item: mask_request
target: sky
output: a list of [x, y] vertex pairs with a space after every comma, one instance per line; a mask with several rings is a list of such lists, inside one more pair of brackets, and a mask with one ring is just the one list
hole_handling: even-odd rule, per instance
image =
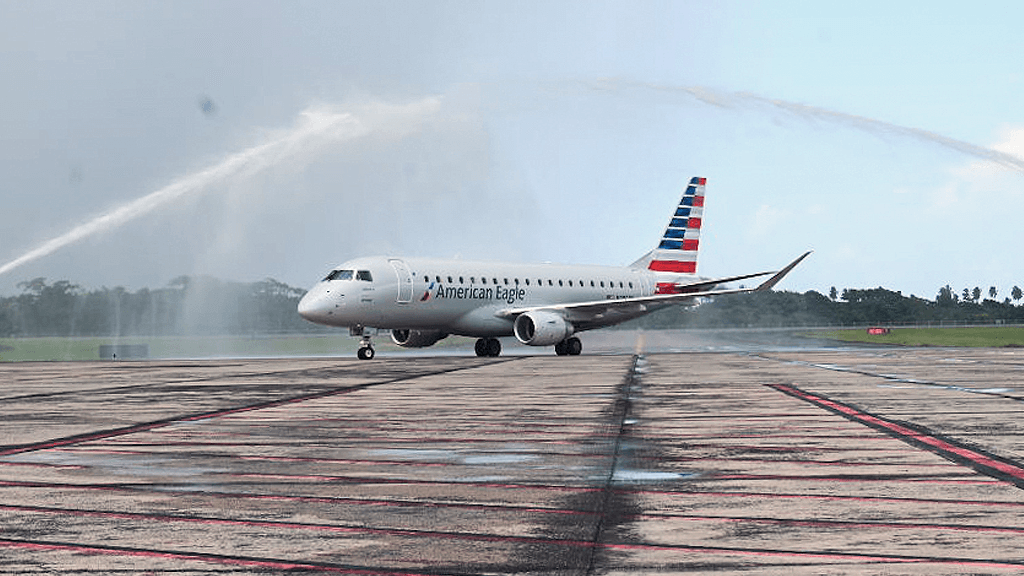
[[159, 288], [180, 275], [205, 274], [240, 282], [269, 278], [307, 288], [344, 260], [374, 254], [627, 265], [655, 246], [690, 176], [709, 178], [698, 273], [723, 276], [780, 268], [807, 249], [816, 251], [778, 287], [796, 291], [883, 287], [933, 299], [941, 286], [998, 288], [1000, 300], [1024, 282], [1024, 226], [1024, 59], [1024, 4], [1004, 3], [821, 2], [365, 1], [77, 2], [4, 0], [0, 13], [0, 295], [18, 294], [18, 284], [34, 278], [65, 279], [86, 287]]

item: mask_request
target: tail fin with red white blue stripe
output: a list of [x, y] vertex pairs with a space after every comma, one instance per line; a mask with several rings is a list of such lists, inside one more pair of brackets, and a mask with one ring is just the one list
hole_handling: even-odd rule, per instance
[[690, 181], [665, 231], [657, 248], [636, 262], [631, 266], [646, 268], [653, 271], [688, 274], [696, 274], [697, 259], [704, 204], [706, 177], [693, 177]]

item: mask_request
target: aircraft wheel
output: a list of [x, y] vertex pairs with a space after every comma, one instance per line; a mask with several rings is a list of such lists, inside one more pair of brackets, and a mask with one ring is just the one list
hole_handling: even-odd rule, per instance
[[581, 354], [582, 350], [582, 343], [579, 339], [575, 337], [571, 337], [564, 342], [567, 355], [577, 356]]
[[475, 346], [475, 352], [477, 356], [482, 357], [488, 356], [488, 339], [481, 338], [476, 341]]
[[375, 350], [371, 347], [360, 347], [357, 352], [357, 357], [361, 360], [368, 360], [372, 359], [375, 355]]
[[566, 339], [557, 343], [554, 348], [557, 355], [562, 356], [568, 355], [567, 343]]
[[491, 338], [486, 340], [486, 356], [493, 357], [499, 357], [502, 349], [501, 342], [495, 338]]

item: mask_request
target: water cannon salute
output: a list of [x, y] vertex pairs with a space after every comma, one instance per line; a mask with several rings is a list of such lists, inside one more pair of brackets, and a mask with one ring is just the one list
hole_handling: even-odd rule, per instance
[[[583, 344], [575, 334], [583, 331], [615, 325], [669, 306], [687, 303], [698, 298], [770, 290], [810, 253], [806, 252], [779, 272], [762, 272], [712, 279], [696, 276], [705, 195], [706, 177], [692, 177], [655, 248], [628, 267], [506, 263], [384, 256], [358, 258], [335, 267], [301, 299], [297, 312], [311, 322], [349, 328], [351, 334], [361, 338], [357, 356], [363, 361], [375, 357], [371, 336], [375, 328], [390, 330], [392, 340], [400, 346], [414, 348], [428, 347], [452, 334], [478, 338], [475, 347], [477, 356], [497, 357], [501, 351], [500, 337], [514, 336], [520, 343], [532, 346], [553, 346], [557, 355], [580, 355]], [[770, 278], [754, 288], [726, 289], [723, 284], [772, 274]]]

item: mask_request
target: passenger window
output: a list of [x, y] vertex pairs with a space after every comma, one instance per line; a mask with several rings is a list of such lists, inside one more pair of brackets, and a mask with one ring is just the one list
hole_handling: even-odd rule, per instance
[[530, 281], [527, 277], [527, 279], [525, 279], [525, 283], [527, 286], [530, 285]]
[[369, 270], [361, 270], [356, 273], [356, 280], [363, 281], [372, 282], [372, 276]]
[[475, 284], [475, 277], [470, 277], [470, 282], [471, 284]]
[[504, 284], [507, 285], [509, 284], [509, 280], [508, 278], [504, 278]]
[[552, 280], [548, 279], [548, 284], [549, 286], [553, 286], [553, 284]]
[[481, 277], [481, 282], [486, 285], [487, 284], [487, 280], [486, 277]]
[[447, 277], [449, 283], [454, 283], [453, 278], [450, 276]]
[[591, 280], [593, 281], [590, 281], [590, 285], [591, 287], [595, 287], [595, 281]]
[[493, 284], [498, 285], [499, 283], [497, 278], [492, 278], [493, 282]]
[[563, 286], [563, 282], [564, 281], [560, 280], [559, 279], [558, 284], [561, 288]]
[[628, 286], [631, 289], [633, 289], [633, 284], [634, 283], [630, 282], [629, 281]]
[[441, 277], [439, 276], [435, 276], [435, 279], [437, 283], [441, 283]]
[[424, 278], [424, 283], [428, 283], [429, 281], [429, 277], [425, 275]]
[[462, 284], [464, 283], [464, 277], [459, 277], [459, 283]]

